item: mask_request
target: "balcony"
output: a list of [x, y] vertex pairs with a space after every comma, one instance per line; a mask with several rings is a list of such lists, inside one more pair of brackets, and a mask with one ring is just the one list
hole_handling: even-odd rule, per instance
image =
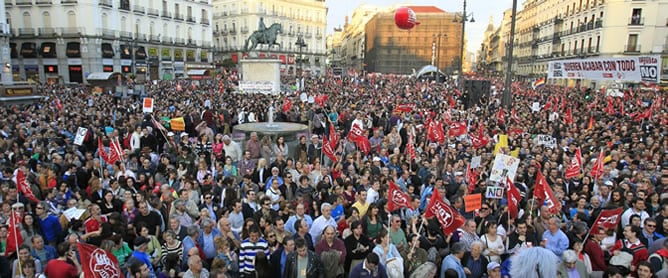
[[594, 22], [588, 22], [587, 25], [587, 30], [593, 30], [595, 25]]
[[174, 44], [183, 45], [185, 44], [185, 40], [182, 38], [175, 38], [174, 40]]
[[202, 18], [200, 21], [201, 24], [204, 25], [209, 25], [210, 23], [209, 19], [207, 18]]
[[106, 28], [99, 28], [98, 31], [102, 36], [103, 39], [114, 39], [116, 38], [116, 34], [115, 30], [110, 29]]
[[133, 35], [132, 32], [125, 31], [121, 31], [119, 32], [120, 38], [125, 39], [132, 39]]
[[61, 0], [61, 4], [66, 5], [71, 5], [76, 4], [79, 2], [76, 0]]
[[113, 3], [112, 0], [99, 0], [99, 5], [106, 8], [111, 8], [113, 7]]
[[133, 12], [139, 14], [145, 14], [145, 7], [140, 5], [134, 5], [133, 8]]
[[73, 38], [80, 37], [82, 33], [83, 33], [81, 29], [76, 27], [67, 27], [65, 28], [61, 28], [61, 33], [62, 37], [66, 37]]
[[5, 1], [5, 6], [7, 7], [11, 7], [13, 4], [11, 0], [7, 1]]
[[171, 13], [167, 11], [163, 11], [161, 15], [161, 17], [166, 18], [172, 18], [172, 14]]
[[160, 36], [158, 35], [150, 35], [149, 37], [151, 42], [160, 42]]
[[323, 37], [321, 33], [317, 33], [315, 36], [316, 39], [322, 39], [322, 37]]
[[174, 18], [176, 20], [178, 20], [183, 21], [184, 19], [184, 15], [177, 13], [175, 13]]
[[594, 28], [602, 28], [602, 26], [603, 20], [599, 19], [597, 19], [594, 24]]
[[36, 0], [36, 5], [46, 6], [47, 5], [51, 5], [53, 4], [51, 0]]
[[586, 24], [580, 24], [579, 27], [578, 27], [576, 32], [582, 32], [586, 31], [586, 26], [587, 28]]
[[130, 10], [130, 6], [127, 2], [125, 3], [121, 1], [119, 5], [119, 10], [127, 12], [131, 11]]
[[641, 49], [641, 46], [637, 44], [632, 44], [628, 45], [625, 45], [624, 48], [624, 53], [640, 53]]
[[35, 28], [18, 28], [18, 36], [21, 37], [34, 37], [35, 35]]
[[249, 28], [247, 27], [241, 27], [240, 30], [242, 34], [247, 34], [249, 32]]
[[165, 36], [166, 37], [162, 37], [162, 43], [167, 44], [173, 44], [173, 38]]
[[157, 9], [149, 8], [147, 10], [147, 15], [152, 16], [158, 17], [157, 16], [159, 15], [159, 11]]
[[191, 16], [188, 16], [186, 21], [191, 23], [195, 23], [196, 22], [195, 17]]
[[148, 42], [148, 36], [145, 34], [136, 34], [136, 36], [135, 40], [141, 42]]
[[38, 28], [39, 37], [50, 38], [55, 37], [57, 36], [57, 32], [55, 28], [45, 27]]
[[304, 37], [307, 38], [312, 38], [312, 33], [308, 32], [304, 34]]
[[[19, 6], [23, 6], [32, 5], [33, 3], [33, 1], [31, 0], [14, 0], [16, 1], [16, 5]], [[8, 0], [10, 1], [12, 0]]]
[[230, 35], [236, 35], [237, 32], [236, 29], [230, 29], [229, 32]]
[[628, 25], [633, 26], [640, 26], [644, 25], [644, 17], [634, 16], [632, 16], [629, 21]]
[[226, 29], [224, 29], [221, 31], [221, 35], [228, 35], [229, 33], [230, 32]]

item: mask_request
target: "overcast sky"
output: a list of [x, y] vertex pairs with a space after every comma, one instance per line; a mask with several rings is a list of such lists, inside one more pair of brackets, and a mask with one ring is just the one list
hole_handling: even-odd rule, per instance
[[[362, 2], [351, 0], [326, 0], [328, 8], [328, 22], [327, 33], [333, 33], [333, 27], [342, 26], [346, 15], [352, 17], [352, 11], [362, 3], [383, 7], [390, 6], [394, 4], [427, 5], [435, 6], [447, 12], [461, 12], [463, 5], [463, 1], [447, 0], [435, 1], [437, 0], [419, 0], [405, 1], [383, 0], [367, 0]], [[480, 46], [485, 31], [489, 22], [489, 17], [493, 16], [496, 28], [500, 23], [504, 10], [512, 8], [512, 0], [467, 0], [467, 13], [473, 13], [475, 23], [466, 23], [466, 34], [468, 41], [467, 47], [469, 51], [476, 53]], [[521, 9], [522, 0], [518, 2], [518, 9]]]

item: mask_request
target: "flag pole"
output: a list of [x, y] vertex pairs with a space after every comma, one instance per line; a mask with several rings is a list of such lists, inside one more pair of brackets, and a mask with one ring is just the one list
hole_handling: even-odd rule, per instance
[[15, 250], [14, 251], [17, 255], [17, 260], [19, 273], [22, 273], [22, 268], [21, 261], [18, 257], [19, 244], [18, 243], [18, 234], [16, 234], [21, 232], [18, 230], [15, 211], [14, 207], [12, 205], [11, 214], [12, 221], [13, 223], [13, 227], [12, 227], [14, 235], [15, 246]]

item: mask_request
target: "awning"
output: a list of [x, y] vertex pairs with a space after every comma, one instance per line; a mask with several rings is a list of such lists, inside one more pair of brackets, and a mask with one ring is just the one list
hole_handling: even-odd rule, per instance
[[146, 59], [146, 55], [145, 48], [143, 46], [139, 46], [136, 51], [135, 54], [135, 59], [140, 60], [144, 60]]
[[36, 44], [31, 42], [23, 42], [21, 46], [21, 56], [24, 58], [37, 58]]
[[115, 54], [112, 45], [109, 43], [102, 43], [101, 46], [102, 54], [102, 58], [113, 58]]
[[66, 56], [70, 58], [81, 58], [80, 43], [78, 42], [68, 42], [66, 48]]
[[56, 44], [52, 42], [46, 42], [42, 43], [40, 52], [43, 58], [57, 58], [56, 48]]
[[132, 54], [131, 47], [128, 45], [122, 45], [120, 46], [121, 50], [121, 54], [120, 52], [121, 59], [132, 59]]
[[121, 73], [117, 72], [93, 72], [88, 75], [86, 79], [89, 81], [115, 81]]
[[190, 69], [192, 70], [188, 70], [187, 75], [207, 75], [209, 74], [209, 70], [203, 69]]

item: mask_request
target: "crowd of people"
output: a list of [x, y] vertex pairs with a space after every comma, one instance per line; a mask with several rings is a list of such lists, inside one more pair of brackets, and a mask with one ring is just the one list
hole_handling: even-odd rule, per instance
[[[510, 277], [665, 277], [668, 266], [668, 146], [664, 91], [630, 88], [620, 97], [607, 96], [606, 91], [556, 86], [534, 88], [522, 82], [512, 83], [512, 107], [501, 107], [502, 82], [494, 78], [468, 77], [489, 80], [493, 85], [492, 93], [473, 101], [451, 81], [440, 83], [403, 76], [386, 75], [306, 77], [299, 91], [276, 95], [251, 94], [225, 89], [221, 82], [231, 84], [237, 75], [231, 72], [206, 85], [177, 80], [146, 83], [147, 96], [154, 99], [154, 113], [144, 113], [140, 98], [120, 98], [108, 93], [95, 94], [87, 87], [41, 86], [46, 100], [28, 105], [5, 106], [0, 109], [0, 224], [0, 277], [77, 277], [85, 266], [76, 244], [86, 242], [112, 254], [126, 277]], [[497, 153], [515, 156], [521, 161], [513, 181], [521, 195], [519, 215], [510, 217], [507, 198], [484, 198], [488, 186], [506, 186], [489, 180], [489, 171]], [[298, 134], [296, 145], [289, 145], [284, 136], [264, 136], [255, 132], [240, 140], [232, 132], [237, 124], [268, 121], [271, 116], [275, 122], [296, 122], [308, 126], [309, 134]], [[435, 217], [425, 218], [424, 213], [436, 191], [465, 221], [449, 234]], [[540, 171], [561, 206], [556, 212], [533, 196]], [[387, 194], [391, 182], [408, 195], [410, 207], [390, 210]], [[621, 208], [620, 223], [613, 227], [596, 222], [602, 211]], [[429, 133], [430, 120], [445, 123], [445, 140], [434, 140]], [[366, 151], [347, 137], [355, 125], [370, 142]], [[574, 178], [565, 173], [577, 153], [581, 153], [582, 169]], [[482, 193], [482, 202], [475, 210], [466, 209], [465, 196]], [[323, 142], [333, 133], [339, 134], [330, 157], [324, 153]], [[451, 135], [447, 123], [465, 123], [466, 133]], [[183, 117], [186, 130], [173, 129], [169, 120]], [[557, 141], [553, 146], [537, 141], [537, 135], [547, 135]], [[473, 137], [489, 136], [482, 146], [474, 146]], [[75, 144], [80, 126], [86, 129], [82, 142]], [[480, 168], [470, 170], [474, 157], [480, 157]], [[602, 165], [599, 176], [590, 174], [596, 165]], [[507, 135], [507, 145], [497, 145]], [[553, 260], [551, 266], [537, 267]]]

